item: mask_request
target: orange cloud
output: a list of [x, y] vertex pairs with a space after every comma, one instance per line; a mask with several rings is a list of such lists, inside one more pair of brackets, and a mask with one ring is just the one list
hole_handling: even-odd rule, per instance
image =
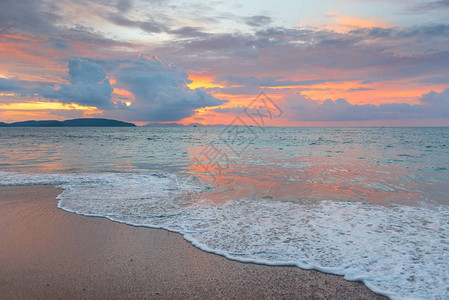
[[3, 37], [1, 38], [16, 40], [30, 42], [37, 42], [40, 41], [36, 38], [29, 37], [17, 35], [5, 34], [1, 36]]
[[194, 72], [189, 72], [189, 79], [193, 81], [192, 82], [188, 84], [188, 87], [192, 89], [199, 88], [214, 88], [216, 87], [223, 88], [224, 86], [213, 82], [214, 78], [215, 77], [211, 75], [203, 72], [196, 72], [192, 71]]
[[113, 93], [119, 96], [125, 97], [129, 99], [134, 99], [134, 95], [130, 92], [128, 90], [122, 89], [121, 89], [114, 87], [113, 89]]
[[337, 14], [332, 14], [332, 13], [328, 15], [331, 15], [334, 21], [330, 28], [335, 31], [341, 33], [345, 33], [358, 28], [370, 28], [374, 27], [387, 28], [392, 26], [388, 22], [382, 19], [365, 16], [364, 17], [348, 16], [344, 16]]
[[[11, 77], [18, 77], [23, 80], [34, 81], [45, 81], [62, 82], [60, 75], [59, 77], [60, 72], [64, 72], [65, 67], [54, 62], [51, 58], [58, 58], [55, 50], [47, 49], [43, 46], [44, 41], [39, 39], [16, 35], [5, 35], [0, 35], [0, 73], [7, 74]], [[37, 75], [35, 74], [45, 74], [45, 76]]]
[[66, 119], [65, 117], [56, 115], [53, 113], [56, 111], [81, 111], [83, 116], [98, 115], [104, 112], [95, 107], [83, 106], [75, 104], [66, 104], [57, 102], [29, 101], [29, 102], [0, 104], [0, 119], [4, 122], [10, 122], [23, 121], [32, 119], [36, 120], [61, 119]]
[[0, 110], [15, 111], [24, 111], [47, 110], [73, 110], [92, 111], [98, 109], [95, 107], [83, 106], [76, 104], [65, 104], [57, 102], [43, 102], [37, 101], [35, 102], [12, 103], [4, 104], [0, 104]]
[[339, 25], [357, 27], [362, 28], [379, 27], [386, 28], [391, 26], [388, 24], [383, 20], [379, 20], [356, 17], [344, 16], [340, 16], [336, 18], [336, 19]]
[[[205, 125], [228, 125], [238, 116], [247, 125], [255, 125], [252, 120], [245, 115], [242, 114], [238, 115], [219, 113], [214, 111], [218, 106], [216, 107], [210, 107], [197, 109], [195, 114], [188, 118], [181, 120], [180, 123], [186, 125], [192, 123], [199, 123]], [[242, 107], [246, 107], [251, 104], [257, 95], [252, 96], [242, 95], [236, 95], [217, 93], [213, 95], [221, 99], [226, 99], [230, 100], [229, 102], [219, 106], [221, 108], [230, 108], [239, 106]], [[268, 126], [284, 126], [287, 121], [280, 119], [271, 119]], [[269, 97], [278, 104], [282, 103], [284, 95], [281, 93], [277, 94], [270, 94]]]
[[[389, 103], [407, 103], [412, 105], [419, 104], [419, 100], [423, 94], [428, 93], [430, 89], [439, 92], [445, 89], [445, 84], [429, 86], [428, 84], [412, 84], [406, 80], [395, 80], [393, 81], [384, 81], [369, 83], [364, 83], [360, 81], [351, 81], [331, 82], [320, 84], [305, 86], [264, 87], [266, 92], [285, 112], [289, 108], [284, 106], [286, 98], [290, 97], [296, 92], [318, 102], [321, 102], [327, 99], [335, 100], [341, 98], [345, 99], [352, 104], [368, 104], [377, 105]], [[180, 123], [185, 124], [195, 123], [208, 124], [220, 124], [227, 125], [238, 115], [224, 114], [213, 111], [215, 107], [196, 109], [196, 113], [191, 117], [182, 120]], [[239, 95], [234, 95], [217, 92], [213, 96], [223, 99], [227, 99], [231, 101], [220, 106], [220, 108], [230, 108], [238, 106], [247, 106], [255, 96]], [[338, 126], [338, 122], [331, 123], [327, 122], [308, 122], [290, 121], [282, 117], [270, 121], [270, 126]], [[373, 120], [374, 121], [354, 122], [339, 122], [349, 126], [359, 126], [364, 123], [375, 125], [383, 123]], [[249, 125], [251, 121], [243, 116], [239, 116]]]

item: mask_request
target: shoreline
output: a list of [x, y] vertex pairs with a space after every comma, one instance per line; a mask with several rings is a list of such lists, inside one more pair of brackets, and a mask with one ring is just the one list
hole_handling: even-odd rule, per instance
[[292, 266], [272, 266], [238, 262], [219, 255], [200, 250], [184, 239], [181, 234], [170, 232], [166, 230], [132, 226], [97, 217], [89, 217], [67, 212], [57, 208], [56, 196], [61, 192], [56, 187], [48, 186], [16, 186], [0, 187], [0, 282], [0, 298], [70, 298], [119, 298], [123, 299], [148, 298], [239, 298], [362, 299], [387, 299], [369, 290], [362, 282], [345, 281], [342, 276], [332, 275], [313, 270], [305, 270]]

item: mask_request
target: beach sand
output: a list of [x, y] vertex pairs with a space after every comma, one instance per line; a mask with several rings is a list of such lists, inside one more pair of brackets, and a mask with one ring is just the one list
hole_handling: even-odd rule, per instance
[[135, 298], [188, 299], [232, 298], [241, 299], [280, 298], [289, 299], [385, 299], [370, 291], [360, 282], [349, 282], [340, 277], [292, 267], [274, 267], [231, 261], [219, 256], [201, 251], [183, 239], [181, 235], [163, 230], [134, 227], [110, 221], [104, 218], [86, 217], [62, 211], [56, 207], [59, 190], [50, 186], [34, 186], [30, 187], [0, 187], [0, 299], [7, 299], [74, 299], [98, 298], [119, 299]]

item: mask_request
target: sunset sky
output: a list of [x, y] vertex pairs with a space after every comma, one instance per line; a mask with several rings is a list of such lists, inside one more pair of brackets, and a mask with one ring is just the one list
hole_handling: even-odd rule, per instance
[[210, 1], [88, 0], [68, 1], [0, 0], [0, 122], [52, 119], [61, 120], [82, 117], [105, 117], [134, 122], [141, 125], [151, 122], [166, 122], [214, 124], [229, 124], [237, 115], [245, 119], [244, 110], [260, 92], [264, 92], [281, 110], [283, 114], [269, 121], [275, 126], [449, 126], [449, 1], [324, 0], [280, 1], [267, 0], [233, 1]]

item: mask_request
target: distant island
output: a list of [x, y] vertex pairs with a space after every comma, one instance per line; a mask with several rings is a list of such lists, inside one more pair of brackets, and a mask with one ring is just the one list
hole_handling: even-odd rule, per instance
[[0, 127], [136, 127], [136, 124], [116, 120], [99, 118], [81, 118], [79, 119], [74, 119], [62, 121], [52, 120], [47, 120], [37, 121], [33, 120], [20, 122], [8, 123], [0, 122]]

